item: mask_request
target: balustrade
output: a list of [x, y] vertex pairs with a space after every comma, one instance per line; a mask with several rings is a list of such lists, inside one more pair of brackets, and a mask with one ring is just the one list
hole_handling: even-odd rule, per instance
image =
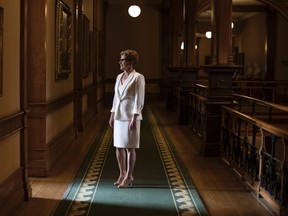
[[[276, 112], [266, 118], [269, 122], [264, 119], [259, 119], [257, 114], [257, 108], [252, 112], [253, 116], [249, 113], [244, 113], [227, 106], [221, 106], [221, 148], [223, 156], [238, 172], [257, 192], [259, 196], [265, 198], [276, 210], [281, 215], [287, 215], [288, 193], [287, 181], [288, 159], [287, 154], [288, 142], [287, 120], [282, 120], [282, 124], [274, 124], [273, 118], [279, 118], [279, 112]], [[284, 119], [288, 117], [288, 111], [285, 107], [276, 105], [270, 103], [269, 111], [270, 115], [272, 110], [280, 109], [280, 114]], [[269, 103], [251, 98], [254, 103], [267, 107]], [[283, 114], [284, 110], [287, 112]]]
[[238, 81], [233, 81], [233, 89], [234, 93], [239, 94], [243, 94], [252, 97], [268, 101], [275, 103], [288, 104], [288, 81], [254, 81], [240, 80], [236, 80]]
[[188, 116], [187, 97], [187, 93], [195, 90], [195, 85], [198, 75], [198, 73], [199, 67], [171, 67], [173, 68], [168, 68], [168, 83], [167, 108], [172, 108], [176, 110], [178, 118], [178, 122], [181, 123], [186, 124], [188, 123], [187, 114]]
[[[288, 107], [243, 95], [233, 94], [233, 104], [220, 106], [221, 139], [221, 155], [226, 162], [238, 172], [242, 179], [249, 183], [258, 195], [260, 197], [266, 200], [279, 215], [287, 215], [288, 211], [287, 207], [288, 203], [288, 155]], [[197, 91], [188, 93], [189, 121], [189, 125], [201, 138], [205, 142], [206, 133], [212, 133], [207, 130], [213, 130], [213, 127], [208, 127], [207, 119], [209, 116], [209, 111], [206, 107], [211, 104], [207, 98], [207, 87], [203, 85], [197, 84]]]

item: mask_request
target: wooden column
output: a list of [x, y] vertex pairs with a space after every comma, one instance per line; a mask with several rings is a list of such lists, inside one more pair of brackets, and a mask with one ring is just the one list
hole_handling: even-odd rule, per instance
[[184, 42], [185, 46], [184, 47], [184, 66], [188, 66], [188, 67], [197, 65], [196, 58], [195, 46], [196, 44], [196, 31], [195, 29], [196, 11], [198, 3], [198, 0], [186, 0], [185, 3], [185, 23]]
[[183, 23], [183, 8], [182, 1], [176, 0], [172, 0], [171, 7], [173, 8], [171, 16], [172, 30], [171, 28], [172, 42], [172, 47], [171, 52], [172, 58], [171, 56], [172, 62], [172, 67], [178, 66], [182, 66], [183, 62], [183, 56], [181, 53], [181, 49], [180, 49], [182, 41], [183, 41], [182, 29]]
[[212, 48], [211, 52], [212, 54], [211, 65], [202, 66], [203, 68], [208, 74], [208, 82], [207, 103], [205, 107], [205, 115], [202, 120], [203, 133], [202, 140], [202, 153], [206, 156], [218, 156], [220, 153], [220, 136], [221, 132], [220, 123], [221, 116], [220, 109], [221, 105], [228, 105], [232, 103], [232, 77], [235, 71], [239, 70], [242, 67], [234, 66], [232, 51], [232, 30], [231, 26], [232, 18], [232, 0], [212, 0], [212, 14], [211, 18], [212, 28]]
[[83, 91], [83, 83], [82, 85], [83, 77], [83, 45], [84, 47], [83, 40], [83, 28], [84, 30], [83, 23], [83, 22], [82, 0], [77, 0], [75, 11], [76, 16], [75, 21], [75, 25], [77, 28], [75, 27], [75, 33], [76, 37], [75, 37], [77, 48], [78, 49], [75, 49], [74, 75], [75, 77], [74, 82], [74, 86], [76, 93], [76, 100], [74, 106], [74, 111], [75, 127], [77, 131], [82, 132], [84, 127], [83, 122], [83, 116], [82, 109], [83, 101], [82, 103]]
[[277, 38], [277, 13], [274, 11], [268, 11], [267, 14], [266, 22], [267, 24], [267, 42], [266, 61], [266, 75], [265, 80], [269, 80], [271, 81], [275, 80], [275, 66], [276, 62], [275, 55], [276, 57]]
[[[52, 18], [47, 16], [47, 0], [42, 1], [34, 0], [28, 0], [27, 19], [27, 77], [30, 77], [27, 81], [28, 88], [27, 96], [29, 112], [28, 113], [28, 167], [29, 176], [42, 177], [49, 176], [51, 169], [67, 149], [74, 139], [74, 128], [72, 124], [68, 126], [60, 133], [56, 135], [52, 139], [48, 141], [48, 137], [49, 133], [46, 133], [47, 128], [46, 127], [49, 115], [57, 111], [68, 104], [74, 103], [75, 96], [73, 91], [52, 99], [47, 99], [47, 84], [49, 80], [47, 77], [48, 72], [47, 71], [47, 52], [46, 48], [47, 44], [47, 34], [46, 30], [47, 26], [47, 19]], [[55, 73], [55, 71], [53, 70], [48, 73]]]
[[46, 102], [46, 53], [45, 49], [46, 39], [46, 16], [45, 18], [46, 1], [30, 0], [28, 4], [28, 26], [27, 55], [27, 65], [29, 81], [28, 82], [28, 104], [30, 111], [28, 117], [28, 123], [29, 127], [28, 134], [28, 141], [29, 145], [28, 152], [29, 176], [47, 176], [48, 161], [47, 157], [48, 153], [48, 148], [46, 145], [46, 115], [47, 111], [45, 106]]
[[215, 64], [226, 65], [226, 64], [230, 65], [234, 64], [233, 56], [232, 51], [232, 30], [231, 26], [232, 18], [232, 0], [212, 0], [212, 14], [211, 18], [212, 28], [212, 64], [217, 65]]
[[166, 69], [170, 66], [172, 66], [172, 55], [171, 36], [172, 30], [171, 19], [171, 14], [173, 9], [171, 8], [170, 1], [166, 0], [164, 0], [162, 4], [161, 11], [161, 63], [161, 77], [162, 81], [161, 85], [162, 89], [162, 94], [163, 99], [166, 99], [167, 91], [169, 90], [168, 87], [169, 82], [168, 75], [169, 71]]
[[188, 96], [189, 92], [194, 91], [196, 87], [196, 83], [198, 79], [198, 75], [199, 67], [195, 66], [193, 67], [183, 67], [179, 68], [179, 83], [178, 87], [174, 90], [174, 93], [176, 101], [173, 103], [176, 103], [177, 110], [176, 111], [177, 113], [178, 123], [183, 124], [187, 124], [189, 123], [188, 118], [189, 114], [188, 107]]
[[28, 176], [28, 129], [27, 131], [28, 125], [28, 120], [27, 116], [28, 112], [28, 90], [27, 92], [28, 86], [27, 84], [28, 82], [27, 57], [28, 57], [27, 52], [28, 52], [27, 47], [27, 41], [28, 37], [27, 35], [28, 15], [27, 17], [28, 9], [28, 0], [21, 0], [21, 37], [20, 41], [21, 45], [21, 53], [20, 57], [21, 65], [21, 77], [20, 82], [21, 82], [20, 86], [21, 90], [21, 99], [20, 103], [21, 105], [21, 109], [24, 113], [24, 116], [22, 118], [22, 122], [23, 128], [21, 132], [21, 167], [23, 167], [22, 175], [23, 183], [24, 196], [24, 200], [29, 200], [32, 196], [32, 190]]
[[241, 66], [223, 65], [208, 65], [203, 67], [204, 70], [208, 72], [208, 83], [207, 102], [205, 110], [205, 115], [202, 127], [205, 132], [202, 136], [202, 151], [203, 155], [208, 156], [218, 156], [220, 153], [220, 138], [221, 130], [220, 126], [221, 120], [221, 114], [220, 109], [222, 105], [231, 105], [233, 97], [232, 93], [232, 77], [234, 73], [242, 68]]
[[[94, 63], [94, 67], [92, 72], [93, 74], [93, 88], [92, 92], [93, 104], [93, 110], [94, 116], [95, 116], [98, 110], [97, 107], [98, 104], [97, 103], [98, 98], [97, 97], [97, 88], [98, 76], [97, 74], [98, 70], [96, 70], [96, 65], [98, 65], [99, 64], [97, 55], [95, 54], [98, 53], [98, 41], [96, 41], [97, 36], [95, 36], [99, 33], [97, 31], [98, 13], [99, 9], [98, 0], [93, 0], [93, 42], [94, 40], [93, 48], [95, 55], [94, 54], [95, 59], [92, 60], [96, 63]], [[104, 9], [105, 11], [105, 8]]]

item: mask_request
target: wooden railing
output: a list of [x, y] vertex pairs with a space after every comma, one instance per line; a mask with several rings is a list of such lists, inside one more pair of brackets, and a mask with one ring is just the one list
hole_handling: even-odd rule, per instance
[[[234, 94], [234, 108], [238, 110], [239, 111], [243, 112], [252, 116], [256, 116], [261, 119], [272, 123], [272, 120], [275, 124], [279, 119], [279, 118], [276, 117], [279, 117], [280, 115], [280, 120], [283, 120], [283, 116], [287, 116], [288, 112], [288, 106], [286, 106], [265, 101], [255, 98], [250, 97], [245, 95]], [[280, 121], [280, 125], [282, 121]]]
[[[288, 197], [288, 107], [280, 105], [243, 95], [234, 94], [233, 97], [234, 102], [229, 105], [220, 107], [221, 113], [220, 119], [221, 125], [221, 155], [240, 175], [246, 182], [250, 184], [257, 194], [270, 204], [270, 207], [279, 215], [287, 215]], [[207, 105], [209, 102], [206, 97], [206, 89], [204, 85], [196, 92], [188, 92], [189, 125], [200, 137], [204, 137], [206, 132]]]
[[240, 111], [226, 106], [221, 106], [221, 143], [223, 156], [240, 174], [244, 180], [246, 180], [257, 191], [259, 196], [265, 198], [277, 212], [280, 215], [287, 215], [288, 195], [288, 187], [287, 183], [288, 171], [288, 111], [287, 107], [282, 106], [263, 101], [245, 96], [236, 95], [237, 98], [243, 98], [251, 103], [250, 107], [245, 104], [245, 109], [242, 105]]
[[[267, 101], [274, 102], [272, 103], [288, 104], [288, 81], [257, 81], [237, 80], [232, 82], [232, 89], [235, 94], [238, 94], [245, 95]], [[198, 84], [196, 84], [197, 88], [203, 93], [208, 90], [208, 80], [198, 80]]]
[[207, 98], [197, 94], [198, 93], [189, 92], [188, 95], [188, 120], [189, 124], [196, 133], [200, 136], [202, 136], [204, 132], [205, 133], [204, 129], [206, 129], [205, 124], [206, 124], [205, 121], [206, 110]]
[[288, 102], [288, 81], [249, 81], [240, 80], [236, 81], [233, 81], [233, 88], [234, 92], [238, 94], [242, 94], [256, 98], [268, 101], [275, 103], [283, 103], [287, 104]]

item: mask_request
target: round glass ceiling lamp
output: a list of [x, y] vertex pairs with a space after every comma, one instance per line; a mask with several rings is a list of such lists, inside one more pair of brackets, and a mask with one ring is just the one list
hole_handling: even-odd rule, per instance
[[140, 7], [137, 5], [132, 5], [128, 8], [128, 12], [131, 17], [138, 17], [140, 15], [141, 11]]
[[211, 31], [207, 31], [205, 34], [206, 38], [210, 39], [212, 36], [212, 32]]

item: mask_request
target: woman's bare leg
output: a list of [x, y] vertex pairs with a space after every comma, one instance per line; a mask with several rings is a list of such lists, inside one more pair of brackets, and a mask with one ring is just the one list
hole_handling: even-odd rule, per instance
[[118, 180], [113, 184], [117, 185], [121, 184], [121, 183], [125, 177], [126, 175], [126, 152], [124, 148], [116, 148], [116, 157], [118, 162], [119, 170], [119, 176]]
[[127, 150], [126, 148], [127, 156], [127, 171], [125, 177], [122, 182], [118, 187], [128, 187], [133, 180], [134, 180], [133, 176], [134, 166], [135, 168], [136, 156], [136, 152], [134, 148], [128, 148]]

